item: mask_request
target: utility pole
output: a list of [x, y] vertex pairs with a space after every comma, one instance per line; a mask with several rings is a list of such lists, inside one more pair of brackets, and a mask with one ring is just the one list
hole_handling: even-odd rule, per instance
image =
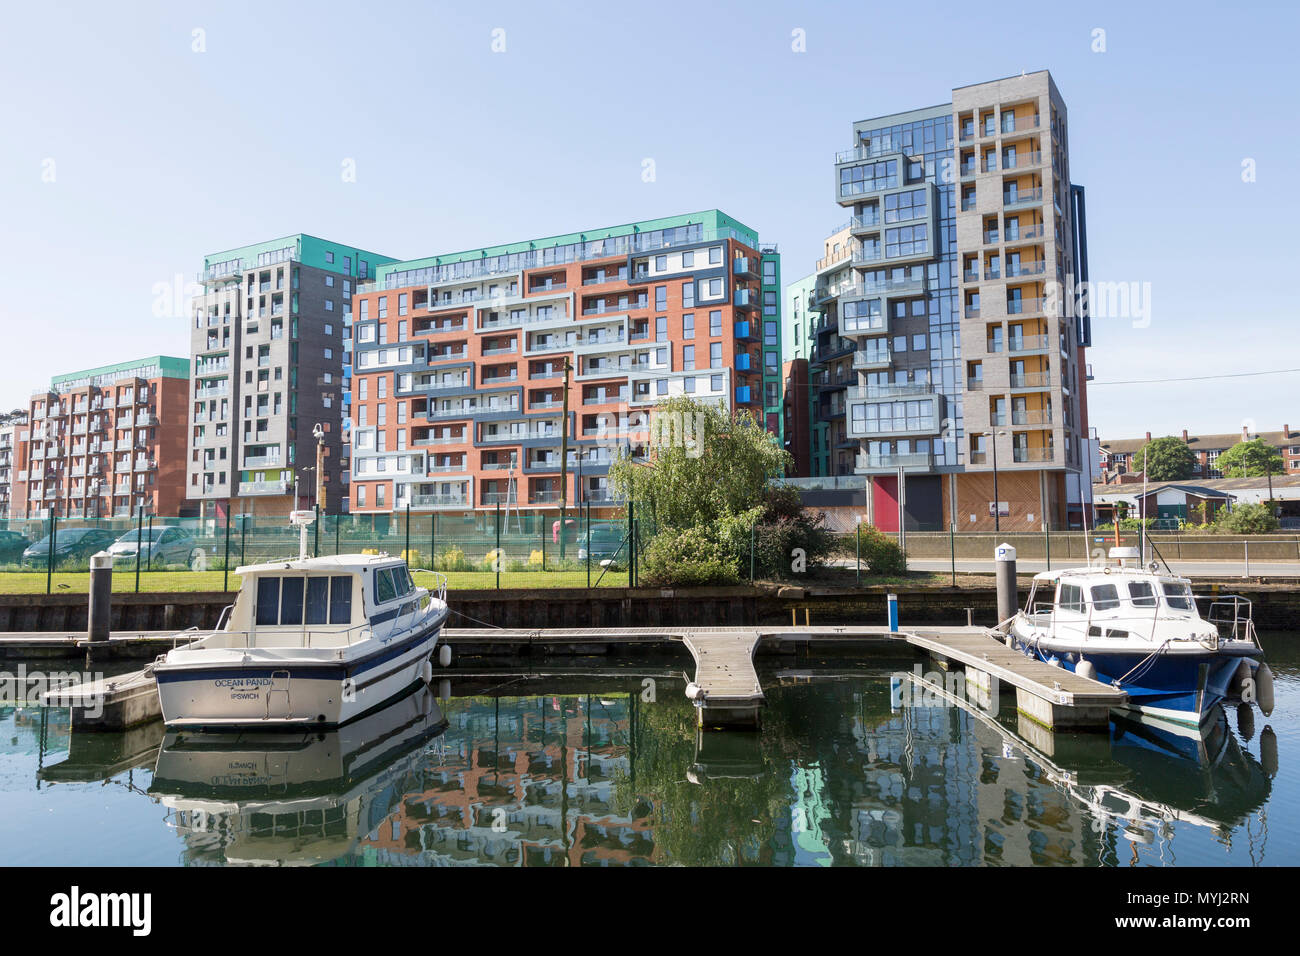
[[567, 354], [564, 359], [564, 366], [562, 434], [560, 506], [559, 541], [561, 562], [565, 560], [566, 542], [566, 508], [568, 495], [567, 480], [568, 429], [569, 421], [569, 389], [572, 366]]

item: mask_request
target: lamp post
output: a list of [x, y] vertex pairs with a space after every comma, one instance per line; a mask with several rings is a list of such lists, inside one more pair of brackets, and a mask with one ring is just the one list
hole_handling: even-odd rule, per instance
[[322, 513], [326, 507], [326, 495], [323, 478], [323, 471], [324, 429], [320, 423], [315, 423], [312, 433], [317, 442], [316, 451], [316, 489], [315, 500], [318, 508]]
[[995, 533], [1000, 533], [1000, 502], [998, 484], [998, 473], [996, 443], [996, 438], [1000, 436], [1007, 436], [1007, 431], [993, 431], [981, 433], [983, 436], [991, 439], [994, 492]]

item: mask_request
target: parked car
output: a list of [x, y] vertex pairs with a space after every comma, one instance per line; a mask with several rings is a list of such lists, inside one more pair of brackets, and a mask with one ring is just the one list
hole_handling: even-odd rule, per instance
[[[115, 541], [115, 533], [109, 530], [89, 528], [57, 529], [54, 538], [53, 556], [55, 565], [89, 561], [90, 556], [107, 548]], [[29, 546], [22, 552], [22, 564], [39, 567], [45, 565], [50, 556], [50, 537], [47, 535]]]
[[19, 562], [25, 549], [32, 543], [21, 532], [5, 530], [0, 532], [0, 564], [7, 564]]
[[203, 561], [202, 550], [192, 535], [184, 529], [172, 527], [156, 527], [152, 529], [132, 530], [122, 535], [108, 549], [116, 565], [128, 564], [133, 567], [136, 562], [137, 546], [140, 552], [140, 566], [185, 565], [193, 569]]

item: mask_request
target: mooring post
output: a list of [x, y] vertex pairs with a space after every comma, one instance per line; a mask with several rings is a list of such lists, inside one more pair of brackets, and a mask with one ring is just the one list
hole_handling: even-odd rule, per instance
[[895, 593], [887, 593], [887, 603], [889, 630], [894, 633], [897, 633], [899, 629], [899, 610], [898, 595]]
[[87, 638], [88, 642], [108, 642], [110, 633], [113, 556], [105, 550], [90, 557], [90, 576]]
[[997, 612], [999, 624], [1008, 621], [1015, 615], [1017, 606], [1016, 561], [1016, 549], [1004, 542], [995, 549]]

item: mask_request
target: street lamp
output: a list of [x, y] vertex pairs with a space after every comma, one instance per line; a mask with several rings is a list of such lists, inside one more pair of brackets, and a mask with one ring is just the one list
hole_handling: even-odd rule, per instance
[[326, 506], [325, 492], [324, 488], [322, 463], [324, 444], [324, 430], [321, 424], [317, 423], [313, 428], [312, 435], [317, 439], [316, 462], [316, 492], [315, 499], [318, 510], [324, 510]]
[[996, 444], [996, 438], [1000, 436], [1005, 437], [1008, 433], [1004, 431], [992, 431], [980, 433], [984, 437], [991, 438], [993, 471], [994, 495], [995, 533], [1000, 533], [1000, 502], [998, 486], [998, 474]]

